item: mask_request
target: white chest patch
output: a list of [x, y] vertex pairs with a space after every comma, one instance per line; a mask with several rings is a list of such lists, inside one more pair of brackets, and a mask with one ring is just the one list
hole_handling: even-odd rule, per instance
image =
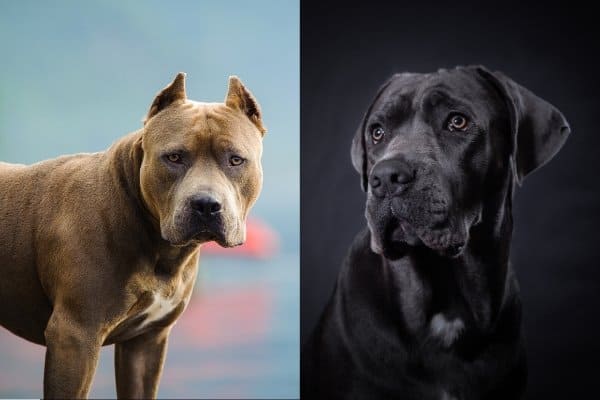
[[184, 299], [184, 285], [179, 285], [176, 291], [172, 296], [168, 297], [163, 296], [161, 293], [154, 293], [153, 298], [153, 302], [143, 312], [146, 316], [146, 317], [138, 329], [141, 329], [156, 321], [159, 321], [169, 315], [183, 300], [186, 304], [188, 299]]
[[153, 303], [143, 312], [148, 315], [140, 326], [140, 328], [144, 328], [149, 324], [153, 322], [161, 320], [174, 310], [181, 300], [180, 298], [172, 298], [168, 299], [156, 294], [155, 294], [153, 299]]
[[446, 391], [442, 391], [441, 395], [440, 400], [456, 400], [456, 398], [452, 396], [447, 392]]
[[431, 319], [430, 326], [430, 331], [431, 335], [439, 339], [442, 344], [446, 347], [450, 347], [460, 335], [464, 329], [464, 323], [459, 317], [449, 321], [442, 313], [438, 313]]

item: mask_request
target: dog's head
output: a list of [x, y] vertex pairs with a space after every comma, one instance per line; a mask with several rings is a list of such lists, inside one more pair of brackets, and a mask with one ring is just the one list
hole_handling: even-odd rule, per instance
[[354, 138], [351, 152], [353, 165], [360, 174], [363, 188], [367, 193], [366, 217], [371, 234], [371, 248], [379, 254], [403, 254], [408, 247], [424, 245], [446, 256], [458, 256], [469, 240], [470, 228], [480, 222], [486, 197], [512, 186], [513, 179], [520, 183], [524, 177], [551, 159], [564, 143], [570, 131], [568, 123], [557, 109], [500, 73], [493, 73], [478, 65], [439, 71], [431, 74], [400, 73], [395, 75], [381, 87], [365, 116]]
[[262, 185], [262, 169], [261, 164], [263, 128], [259, 104], [237, 77], [230, 77], [228, 91], [224, 103], [203, 103], [187, 100], [184, 86], [185, 74], [181, 73], [155, 97], [145, 120], [142, 138], [143, 159], [140, 170], [140, 191], [147, 208], [159, 222], [162, 237], [174, 245], [184, 245], [195, 242], [199, 243], [214, 240], [226, 247], [242, 244], [245, 239], [245, 224], [247, 215], [258, 196]]

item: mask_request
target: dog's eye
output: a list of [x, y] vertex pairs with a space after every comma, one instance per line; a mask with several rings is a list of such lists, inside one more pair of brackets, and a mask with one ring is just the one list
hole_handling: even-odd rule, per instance
[[182, 156], [176, 153], [171, 153], [173, 154], [168, 154], [167, 157], [168, 161], [172, 162], [173, 163], [181, 163], [182, 158], [180, 157]]
[[376, 144], [380, 142], [383, 138], [385, 133], [384, 129], [380, 126], [375, 126], [371, 131], [371, 136], [374, 144]]
[[244, 163], [246, 161], [241, 157], [237, 156], [233, 155], [235, 156], [231, 156], [229, 160], [231, 166], [238, 166]]
[[449, 118], [447, 124], [447, 129], [451, 131], [465, 131], [468, 125], [468, 121], [467, 117], [461, 114], [455, 113], [457, 114], [452, 114]]

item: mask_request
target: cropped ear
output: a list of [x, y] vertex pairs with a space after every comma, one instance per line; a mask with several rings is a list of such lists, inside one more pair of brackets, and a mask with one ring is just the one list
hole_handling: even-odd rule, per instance
[[365, 134], [366, 124], [369, 116], [375, 103], [379, 98], [382, 93], [399, 74], [396, 74], [386, 81], [379, 89], [366, 112], [354, 136], [351, 147], [351, 159], [354, 167], [361, 177], [361, 188], [366, 192], [368, 188], [368, 163], [366, 151], [366, 141]]
[[505, 100], [509, 113], [513, 138], [513, 145], [512, 164], [517, 181], [520, 185], [523, 178], [546, 163], [558, 152], [565, 142], [571, 131], [568, 123], [562, 113], [551, 104], [535, 95], [500, 72], [491, 72], [482, 67], [476, 67], [478, 73], [495, 86]]
[[228, 91], [226, 96], [225, 103], [228, 107], [242, 111], [258, 129], [263, 137], [267, 130], [262, 123], [262, 116], [260, 106], [255, 98], [252, 94], [243, 84], [237, 76], [230, 76], [229, 79]]
[[156, 96], [144, 120], [144, 125], [155, 115], [174, 102], [180, 100], [186, 100], [185, 83], [186, 74], [183, 72], [179, 72], [173, 81], [160, 92]]

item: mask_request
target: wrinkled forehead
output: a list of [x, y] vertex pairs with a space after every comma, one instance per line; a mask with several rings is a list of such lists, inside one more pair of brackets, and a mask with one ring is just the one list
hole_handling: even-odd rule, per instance
[[146, 132], [153, 136], [153, 142], [167, 145], [174, 142], [190, 148], [216, 141], [232, 142], [241, 147], [254, 148], [260, 148], [260, 133], [247, 117], [237, 110], [232, 109], [221, 103], [207, 103], [187, 100], [183, 103], [172, 107], [158, 114], [147, 123]]
[[457, 108], [471, 112], [478, 115], [489, 113], [492, 107], [497, 107], [499, 98], [494, 91], [479, 75], [468, 70], [441, 70], [434, 73], [425, 74], [409, 73], [398, 74], [394, 76], [373, 105], [372, 113], [389, 114], [400, 112], [414, 113], [418, 111], [429, 110], [439, 105], [444, 105], [449, 108]]

